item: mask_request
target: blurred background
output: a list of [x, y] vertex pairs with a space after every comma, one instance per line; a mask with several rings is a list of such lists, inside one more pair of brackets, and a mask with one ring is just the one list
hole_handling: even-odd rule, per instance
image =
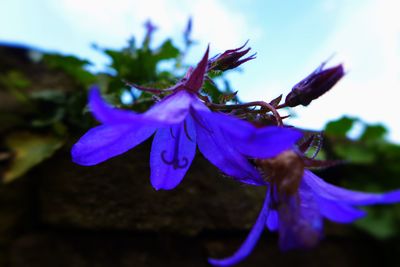
[[[316, 172], [327, 181], [348, 188], [365, 191], [381, 192], [400, 188], [400, 127], [398, 123], [397, 92], [400, 82], [400, 2], [396, 0], [335, 0], [307, 1], [215, 0], [192, 1], [158, 0], [139, 1], [131, 0], [1, 0], [0, 5], [0, 202], [0, 266], [18, 267], [77, 266], [115, 267], [136, 266], [207, 266], [207, 256], [220, 257], [231, 254], [242, 242], [256, 218], [265, 193], [263, 188], [244, 186], [224, 177], [198, 154], [182, 185], [172, 191], [155, 192], [148, 181], [150, 143], [146, 142], [129, 152], [93, 167], [81, 167], [71, 162], [70, 147], [89, 129], [97, 124], [87, 108], [87, 90], [93, 82], [99, 85], [106, 100], [115, 106], [142, 112], [155, 102], [152, 96], [127, 87], [123, 80], [146, 86], [165, 88], [175, 83], [190, 66], [198, 62], [209, 43], [212, 56], [248, 43], [257, 57], [234, 70], [210, 73], [216, 84], [205, 82], [204, 91], [214, 102], [233, 97], [232, 101], [272, 100], [282, 94], [286, 96], [295, 85], [329, 58], [328, 67], [343, 63], [347, 74], [333, 89], [307, 106], [286, 110], [291, 116], [286, 122], [304, 129], [323, 132], [322, 147], [317, 159], [340, 160], [346, 163]], [[327, 222], [324, 239], [318, 247], [310, 251], [279, 252], [276, 234], [266, 232], [252, 255], [239, 266], [323, 266], [400, 266], [400, 205], [367, 207], [368, 216], [352, 225], [340, 225]], [[231, 94], [238, 90], [237, 99]]]

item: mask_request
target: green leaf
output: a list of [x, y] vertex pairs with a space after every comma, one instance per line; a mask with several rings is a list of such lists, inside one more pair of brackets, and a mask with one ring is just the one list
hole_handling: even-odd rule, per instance
[[357, 119], [348, 117], [343, 117], [335, 121], [329, 122], [326, 126], [324, 131], [326, 135], [337, 137], [346, 137], [346, 134], [350, 131]]
[[219, 103], [223, 104], [227, 104], [226, 103], [237, 98], [236, 96], [238, 92], [237, 90], [236, 92], [225, 94], [221, 94], [219, 97]]
[[168, 39], [161, 45], [155, 53], [155, 55], [158, 61], [163, 60], [176, 58], [180, 55], [180, 51], [175, 47], [170, 39]]
[[51, 136], [45, 136], [34, 134], [27, 132], [20, 132], [9, 135], [6, 139], [6, 145], [11, 149], [14, 156], [8, 169], [4, 173], [2, 178], [4, 182], [8, 183], [23, 175], [33, 167], [40, 163], [54, 154], [54, 152], [62, 146], [64, 142], [62, 139]]
[[356, 143], [352, 143], [349, 142], [345, 143], [339, 143], [335, 144], [334, 148], [333, 148], [335, 152], [340, 158], [355, 164], [369, 164], [373, 163], [376, 159], [376, 155], [374, 151], [363, 145]]
[[55, 103], [58, 104], [60, 104], [65, 103], [66, 99], [66, 97], [65, 92], [60, 91], [56, 90], [40, 90], [42, 91], [37, 91], [30, 94], [30, 98], [37, 100]]
[[33, 127], [44, 127], [53, 125], [61, 121], [65, 115], [65, 110], [63, 107], [59, 107], [56, 109], [47, 115], [49, 116], [39, 117], [37, 118], [32, 120], [30, 124]]
[[365, 129], [360, 139], [363, 141], [368, 142], [384, 141], [384, 138], [387, 133], [387, 129], [382, 125], [380, 124], [376, 124], [378, 125], [368, 125]]
[[387, 207], [371, 207], [365, 208], [368, 212], [368, 216], [356, 222], [356, 226], [366, 231], [375, 237], [380, 239], [384, 239], [391, 238], [399, 232], [398, 225], [400, 218], [400, 204], [395, 206]]
[[210, 97], [214, 103], [218, 103], [220, 96], [222, 96], [222, 93], [218, 88], [215, 83], [213, 83], [208, 80], [206, 80], [203, 85], [203, 89], [202, 91]]
[[16, 127], [24, 125], [24, 121], [22, 117], [17, 114], [11, 113], [0, 113], [0, 133], [4, 132], [14, 127]]
[[94, 82], [95, 82], [95, 76], [84, 68], [92, 63], [86, 60], [80, 59], [74, 56], [68, 56], [56, 54], [46, 54], [43, 58], [45, 63], [49, 68], [61, 70], [69, 75], [76, 81], [83, 85], [87, 86]]
[[26, 93], [26, 90], [31, 84], [30, 80], [27, 79], [24, 74], [18, 71], [12, 70], [4, 74], [0, 74], [0, 87], [1, 89], [5, 89], [11, 93], [16, 99], [22, 102], [26, 102], [28, 101], [28, 97]]
[[25, 89], [31, 85], [31, 82], [26, 78], [24, 74], [18, 71], [12, 70], [4, 74], [3, 73], [0, 77], [0, 82], [7, 87], [12, 87], [16, 89]]

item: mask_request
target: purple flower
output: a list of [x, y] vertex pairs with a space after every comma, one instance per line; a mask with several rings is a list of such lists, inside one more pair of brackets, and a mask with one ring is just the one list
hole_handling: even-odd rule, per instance
[[285, 150], [291, 148], [301, 135], [297, 130], [280, 127], [273, 127], [257, 128], [249, 123], [229, 115], [218, 112], [212, 112], [198, 97], [198, 92], [202, 86], [207, 67], [208, 53], [208, 48], [205, 54], [194, 70], [190, 70], [184, 78], [172, 87], [163, 92], [173, 92], [144, 113], [140, 114], [130, 111], [115, 109], [103, 101], [96, 86], [90, 91], [89, 100], [90, 108], [96, 118], [102, 124], [88, 131], [73, 147], [71, 152], [73, 161], [81, 165], [94, 165], [121, 154], [141, 143], [155, 133], [150, 155], [151, 183], [155, 189], [171, 189], [177, 186], [183, 178], [195, 156], [196, 144], [203, 155], [224, 173], [241, 181], [253, 184], [262, 179], [253, 165], [249, 163], [247, 157], [259, 157], [266, 158], [273, 157]]
[[[265, 227], [272, 231], [278, 231], [279, 235], [279, 243], [281, 250], [287, 250], [297, 248], [309, 248], [315, 246], [321, 238], [323, 225], [323, 218], [340, 223], [350, 223], [365, 216], [366, 212], [357, 208], [361, 206], [379, 204], [387, 204], [400, 202], [400, 190], [390, 192], [382, 194], [366, 193], [348, 190], [327, 183], [307, 169], [301, 173], [298, 185], [294, 182], [294, 186], [287, 184], [282, 180], [277, 183], [270, 183], [266, 195], [261, 211], [254, 225], [246, 239], [242, 245], [235, 254], [230, 257], [223, 259], [209, 259], [210, 263], [215, 266], [228, 266], [236, 264], [248, 256], [255, 246]], [[291, 188], [297, 188], [296, 194], [290, 194]], [[296, 171], [297, 166], [293, 167]]]

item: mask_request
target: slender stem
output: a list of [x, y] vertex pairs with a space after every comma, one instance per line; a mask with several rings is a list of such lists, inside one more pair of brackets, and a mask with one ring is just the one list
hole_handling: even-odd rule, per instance
[[172, 88], [160, 89], [150, 88], [134, 84], [135, 83], [131, 83], [124, 80], [121, 80], [128, 86], [133, 87], [141, 91], [143, 91], [158, 95], [163, 93], [166, 92], [171, 91], [174, 89]]
[[279, 109], [287, 107], [289, 107], [285, 104], [287, 103], [282, 103], [284, 104], [281, 104], [275, 107], [275, 109]]
[[241, 108], [246, 108], [254, 106], [259, 106], [268, 110], [272, 112], [277, 122], [278, 126], [282, 126], [283, 124], [282, 120], [280, 116], [275, 107], [268, 103], [263, 101], [254, 101], [249, 103], [241, 104], [227, 105], [221, 104], [209, 103], [211, 102], [205, 103], [208, 107], [224, 110], [229, 110]]

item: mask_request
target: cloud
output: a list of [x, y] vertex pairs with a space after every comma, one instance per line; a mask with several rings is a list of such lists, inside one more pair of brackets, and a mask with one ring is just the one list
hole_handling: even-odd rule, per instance
[[181, 33], [185, 27], [189, 15], [193, 16], [194, 22], [193, 33], [195, 38], [202, 41], [205, 44], [211, 41], [213, 48], [220, 50], [230, 48], [243, 42], [251, 32], [255, 36], [259, 35], [260, 30], [248, 24], [245, 16], [229, 8], [228, 3], [220, 0], [187, 1], [169, 0], [146, 0], [148, 1], [130, 0], [61, 0], [56, 2], [47, 0], [54, 10], [76, 30], [94, 37], [96, 41], [107, 40], [114, 40], [109, 42], [120, 43], [128, 37], [133, 34], [137, 35], [143, 33], [142, 25], [144, 21], [150, 18], [155, 24], [159, 26], [159, 35], [163, 37]]

